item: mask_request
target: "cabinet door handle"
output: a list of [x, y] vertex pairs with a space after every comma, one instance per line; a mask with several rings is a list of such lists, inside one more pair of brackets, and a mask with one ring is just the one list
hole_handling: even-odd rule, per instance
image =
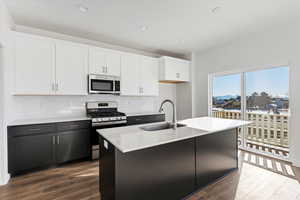
[[56, 84], [56, 91], [60, 90], [59, 89], [59, 86], [57, 82]]
[[55, 136], [52, 136], [52, 142], [54, 146], [55, 144]]
[[108, 73], [108, 67], [106, 65], [105, 70], [105, 72]]
[[57, 144], [60, 144], [60, 136], [57, 136]]
[[180, 73], [176, 73], [176, 78], [180, 78]]

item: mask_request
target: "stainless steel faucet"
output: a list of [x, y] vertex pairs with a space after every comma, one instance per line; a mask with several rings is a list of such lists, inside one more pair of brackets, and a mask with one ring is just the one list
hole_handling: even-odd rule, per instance
[[168, 102], [168, 103], [172, 104], [173, 110], [173, 122], [172, 120], [174, 127], [175, 130], [177, 127], [177, 121], [176, 106], [175, 104], [172, 100], [168, 99], [167, 99], [162, 102], [160, 107], [159, 112], [162, 112], [163, 110], [163, 105]]

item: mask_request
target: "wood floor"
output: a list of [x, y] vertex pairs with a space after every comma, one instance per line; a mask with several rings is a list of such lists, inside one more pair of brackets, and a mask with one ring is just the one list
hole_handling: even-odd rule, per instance
[[[12, 178], [7, 185], [0, 187], [0, 199], [4, 200], [89, 200], [100, 199], [98, 188], [98, 162], [83, 162], [81, 163], [67, 165], [59, 168], [51, 169], [29, 174], [23, 176]], [[246, 162], [243, 156], [245, 152], [240, 153], [240, 170], [234, 172], [222, 179], [218, 182], [211, 185], [196, 193], [186, 200], [300, 200], [300, 185], [298, 181], [300, 180], [300, 168], [293, 168], [294, 177], [285, 176], [279, 173], [275, 173], [271, 170], [265, 169], [251, 162]]]

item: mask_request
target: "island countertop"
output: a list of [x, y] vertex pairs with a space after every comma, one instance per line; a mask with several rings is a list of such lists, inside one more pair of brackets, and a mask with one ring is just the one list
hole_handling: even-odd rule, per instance
[[165, 123], [162, 122], [147, 124], [130, 126], [114, 128], [102, 129], [96, 130], [100, 135], [112, 144], [120, 151], [123, 153], [127, 153], [133, 151], [139, 150], [156, 146], [169, 143], [210, 134], [217, 132], [231, 129], [236, 128], [247, 125], [253, 123], [248, 121], [236, 120], [224, 119], [209, 117], [202, 117], [198, 118], [194, 118], [178, 121], [178, 123], [186, 125], [185, 127], [181, 127], [176, 129], [167, 129], [156, 131], [145, 131], [141, 129], [141, 127], [156, 124]]

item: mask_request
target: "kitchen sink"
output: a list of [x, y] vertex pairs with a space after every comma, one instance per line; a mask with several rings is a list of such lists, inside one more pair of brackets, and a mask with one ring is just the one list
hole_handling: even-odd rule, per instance
[[[153, 125], [149, 125], [140, 127], [140, 129], [144, 130], [145, 131], [157, 131], [161, 130], [170, 129], [174, 128], [174, 124], [169, 122], [164, 122], [166, 123], [162, 123]], [[177, 124], [177, 128], [184, 127], [187, 125], [181, 124]]]

